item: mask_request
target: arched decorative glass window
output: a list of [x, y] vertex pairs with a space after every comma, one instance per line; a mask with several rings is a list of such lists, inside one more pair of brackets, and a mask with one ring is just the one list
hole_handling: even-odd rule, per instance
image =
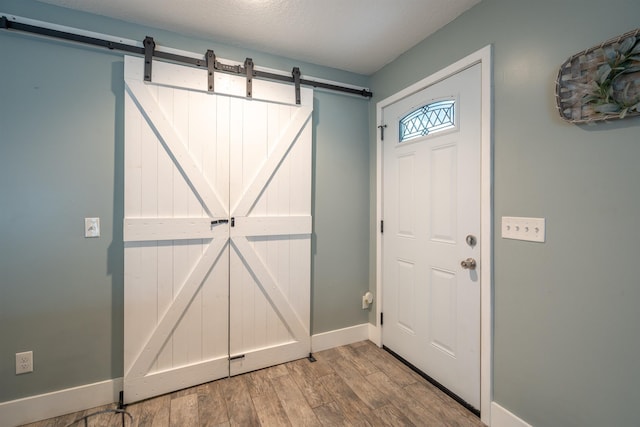
[[455, 127], [455, 100], [451, 99], [435, 102], [425, 105], [409, 113], [399, 120], [399, 142], [404, 142], [416, 138]]

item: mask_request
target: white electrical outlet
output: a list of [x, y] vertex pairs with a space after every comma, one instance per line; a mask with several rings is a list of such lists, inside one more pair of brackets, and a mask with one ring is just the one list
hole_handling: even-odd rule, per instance
[[545, 218], [510, 217], [502, 217], [501, 233], [503, 238], [539, 242], [545, 242], [546, 237], [545, 234]]
[[362, 300], [362, 309], [368, 309], [371, 303], [372, 304], [373, 302], [373, 295], [371, 292], [367, 292], [363, 295]]
[[85, 218], [85, 237], [100, 237], [100, 218]]
[[33, 351], [28, 351], [26, 352], [16, 353], [16, 374], [22, 374], [26, 373], [33, 372]]

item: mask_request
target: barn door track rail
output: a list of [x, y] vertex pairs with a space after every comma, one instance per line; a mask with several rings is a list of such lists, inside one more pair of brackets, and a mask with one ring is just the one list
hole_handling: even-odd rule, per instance
[[85, 44], [130, 53], [145, 57], [144, 81], [151, 82], [153, 59], [168, 61], [194, 67], [206, 68], [208, 77], [207, 88], [208, 92], [214, 92], [214, 72], [246, 76], [246, 98], [252, 98], [252, 82], [254, 78], [290, 83], [294, 84], [296, 104], [301, 104], [300, 91], [301, 85], [370, 98], [374, 95], [368, 89], [344, 86], [320, 81], [301, 78], [301, 73], [299, 67], [294, 67], [290, 75], [280, 74], [256, 69], [252, 58], [246, 58], [243, 65], [236, 65], [224, 64], [217, 59], [213, 50], [207, 50], [203, 59], [196, 58], [156, 49], [156, 43], [152, 37], [147, 36], [142, 43], [142, 47], [135, 44], [125, 42], [110, 36], [106, 38], [91, 35], [81, 34], [82, 30], [75, 32], [65, 30], [76, 30], [71, 28], [60, 29], [16, 21], [5, 16], [0, 16], [0, 29], [13, 30]]

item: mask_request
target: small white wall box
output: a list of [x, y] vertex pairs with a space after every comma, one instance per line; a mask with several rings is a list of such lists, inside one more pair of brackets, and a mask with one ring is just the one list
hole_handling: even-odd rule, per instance
[[94, 237], [100, 237], [100, 218], [85, 218], [85, 237], [89, 238]]

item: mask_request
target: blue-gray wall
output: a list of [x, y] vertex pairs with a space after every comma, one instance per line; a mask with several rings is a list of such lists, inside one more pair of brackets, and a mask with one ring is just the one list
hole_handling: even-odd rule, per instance
[[[0, 0], [0, 11], [140, 40], [148, 33], [163, 45], [195, 51], [213, 48], [219, 56], [240, 61], [251, 55], [257, 64], [286, 70], [297, 64], [310, 75], [370, 86], [376, 95], [372, 103], [326, 92], [315, 94], [314, 154], [313, 333], [317, 333], [366, 322], [366, 312], [359, 310], [359, 295], [375, 282], [371, 260], [374, 226], [364, 220], [375, 213], [374, 158], [375, 103], [486, 45], [494, 45], [495, 227], [503, 215], [547, 217], [547, 243], [538, 244], [495, 238], [495, 284], [494, 399], [535, 426], [637, 426], [636, 404], [640, 399], [640, 358], [640, 284], [636, 266], [640, 201], [640, 118], [593, 126], [575, 126], [561, 121], [555, 111], [553, 95], [557, 67], [570, 55], [640, 25], [638, 0], [538, 0], [486, 0], [369, 78], [271, 56], [55, 8], [30, 1]], [[120, 55], [2, 32], [0, 42], [0, 402], [122, 376], [122, 60]], [[14, 352], [34, 349], [36, 372], [14, 376]], [[82, 236], [84, 216], [102, 217], [103, 238], [86, 240]]]
[[[123, 199], [123, 60], [120, 54], [4, 31], [0, 32], [0, 402], [122, 376], [123, 338], [123, 254], [122, 233]], [[313, 199], [314, 227], [312, 262], [312, 333], [317, 333], [367, 322], [367, 312], [360, 309], [360, 297], [369, 287], [369, 194], [368, 99], [317, 91], [314, 97], [314, 134]], [[368, 77], [229, 46], [80, 13], [27, 0], [0, 0], [0, 12], [140, 40], [149, 34], [160, 45], [201, 53], [213, 48], [219, 57], [239, 61], [251, 56], [256, 65], [286, 70], [299, 65], [303, 74], [367, 87]], [[15, 376], [15, 352], [34, 350], [34, 373]], [[102, 238], [88, 239], [83, 238], [84, 217], [101, 217]]]
[[[487, 45], [494, 46], [494, 118], [495, 252], [494, 400], [535, 426], [640, 426], [637, 405], [640, 400], [640, 282], [638, 266], [640, 203], [640, 118], [593, 126], [578, 126], [561, 121], [554, 107], [554, 84], [558, 68], [570, 55], [640, 26], [640, 3], [636, 0], [485, 0], [372, 76], [371, 86], [375, 96], [370, 109], [370, 121], [374, 123], [376, 102]], [[547, 241], [543, 244], [500, 239], [500, 216], [546, 217]], [[375, 142], [371, 134], [371, 155], [375, 157]], [[375, 205], [375, 189], [372, 185], [372, 209]]]

